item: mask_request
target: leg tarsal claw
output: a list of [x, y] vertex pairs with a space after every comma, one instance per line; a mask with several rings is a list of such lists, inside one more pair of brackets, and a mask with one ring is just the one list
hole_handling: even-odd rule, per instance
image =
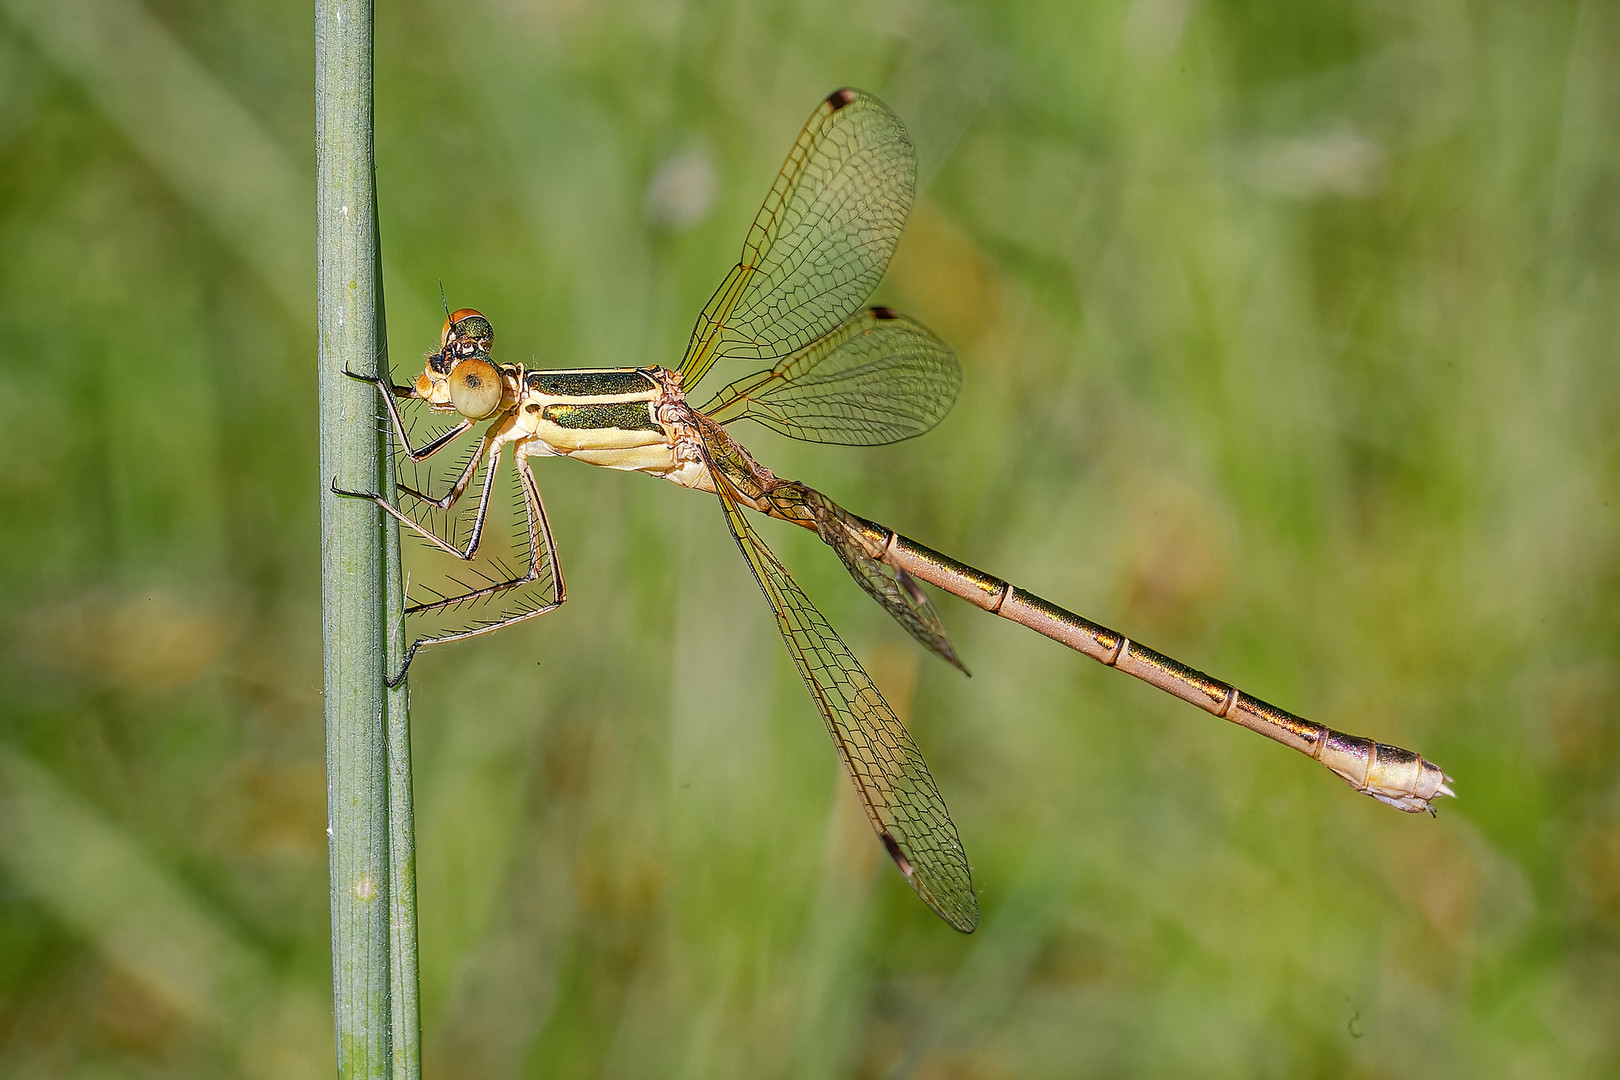
[[335, 476], [331, 483], [330, 489], [333, 494], [343, 497], [362, 499], [373, 502], [381, 501], [381, 496], [374, 493], [346, 489], [339, 486]]

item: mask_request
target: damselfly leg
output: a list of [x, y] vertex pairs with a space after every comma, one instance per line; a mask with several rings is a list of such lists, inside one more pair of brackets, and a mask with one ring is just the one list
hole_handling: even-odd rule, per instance
[[[510, 543], [504, 551], [487, 550], [485, 539], [505, 448], [517, 441], [510, 428], [497, 423], [480, 438], [450, 495], [439, 500], [411, 499], [413, 491], [399, 484], [406, 510], [377, 494], [343, 489], [333, 482], [334, 493], [369, 500], [405, 525], [426, 544], [459, 560], [452, 569], [439, 569], [436, 576], [411, 575], [405, 617], [411, 642], [401, 670], [389, 681], [392, 686], [402, 681], [419, 647], [478, 636], [550, 612], [566, 601], [566, 590], [542, 497], [527, 459], [520, 451], [513, 455], [517, 495]], [[467, 539], [454, 543], [442, 522], [457, 520], [447, 515], [436, 529], [423, 508], [452, 509], [481, 470], [482, 477]], [[395, 431], [404, 442], [400, 424]]]
[[383, 399], [397, 440], [396, 451], [414, 463], [428, 459], [453, 442], [474, 425], [475, 421], [464, 418], [453, 427], [436, 435], [420, 447], [411, 447], [410, 434], [396, 399], [414, 400], [412, 388], [400, 386], [381, 376], [367, 376], [345, 371], [349, 377], [375, 386]]

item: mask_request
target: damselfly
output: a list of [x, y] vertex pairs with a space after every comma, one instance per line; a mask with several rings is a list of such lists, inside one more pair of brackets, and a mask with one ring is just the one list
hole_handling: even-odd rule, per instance
[[[472, 308], [449, 313], [439, 347], [409, 387], [376, 378], [407, 461], [422, 463], [488, 421], [465, 463], [438, 494], [401, 481], [398, 505], [378, 496], [333, 489], [371, 499], [447, 553], [471, 561], [480, 550], [499, 461], [510, 444], [526, 522], [517, 539], [525, 565], [410, 603], [408, 616], [466, 616], [462, 624], [412, 640], [405, 667], [419, 647], [486, 633], [556, 609], [567, 596], [530, 457], [561, 456], [612, 469], [642, 472], [717, 496], [731, 533], [771, 605], [785, 644], [823, 718], [881, 843], [919, 897], [954, 928], [971, 933], [979, 916], [967, 860], [942, 798], [915, 743], [854, 656], [753, 529], [745, 508], [810, 529], [838, 555], [856, 581], [923, 646], [962, 668], [921, 580], [1317, 759], [1363, 793], [1406, 812], [1430, 811], [1432, 799], [1453, 794], [1442, 770], [1410, 751], [1339, 732], [1292, 715], [1011, 584], [846, 511], [812, 487], [774, 476], [731, 436], [725, 425], [745, 417], [794, 438], [824, 443], [873, 446], [915, 436], [932, 428], [953, 405], [962, 377], [953, 352], [923, 326], [886, 308], [863, 308], [898, 243], [913, 197], [915, 152], [900, 121], [875, 97], [843, 88], [819, 104], [794, 144], [745, 241], [742, 257], [704, 307], [679, 368], [528, 369], [494, 360], [492, 323]], [[412, 446], [399, 401], [413, 399], [460, 420], [421, 446]], [[751, 361], [754, 372], [725, 386], [699, 409], [686, 396], [719, 359]], [[451, 517], [469, 488], [479, 494], [469, 514]]]

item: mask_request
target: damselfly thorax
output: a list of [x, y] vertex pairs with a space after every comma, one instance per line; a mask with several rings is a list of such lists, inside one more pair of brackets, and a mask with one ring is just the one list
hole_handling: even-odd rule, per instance
[[[457, 378], [492, 379], [482, 368], [491, 368], [502, 393], [488, 435], [491, 443], [485, 453], [493, 455], [511, 443], [519, 456], [568, 458], [586, 464], [621, 471], [644, 473], [689, 488], [714, 493], [716, 488], [703, 451], [704, 433], [728, 442], [744, 472], [767, 487], [778, 480], [713, 423], [686, 404], [678, 372], [655, 366], [628, 368], [529, 369], [517, 364], [492, 364], [484, 353], [472, 354], [450, 368], [447, 383], [455, 386]], [[463, 308], [455, 318], [485, 321], [480, 312]], [[447, 339], [458, 335], [454, 320], [445, 329]], [[436, 406], [448, 412], [454, 404]]]

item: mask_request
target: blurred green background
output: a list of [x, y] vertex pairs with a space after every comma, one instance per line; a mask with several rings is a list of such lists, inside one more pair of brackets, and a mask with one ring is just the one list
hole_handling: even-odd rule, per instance
[[[1620, 1074], [1620, 513], [1620, 301], [1620, 6], [1598, 2], [1118, 2], [524, 3], [384, 5], [377, 22], [377, 160], [394, 367], [409, 370], [438, 338], [437, 288], [494, 318], [502, 358], [549, 366], [673, 363], [809, 109], [843, 83], [879, 93], [910, 126], [921, 160], [919, 205], [878, 300], [908, 311], [955, 345], [967, 374], [961, 404], [932, 435], [874, 451], [797, 445], [745, 427], [739, 433], [776, 472], [1316, 720], [1418, 749], [1453, 773], [1460, 796], [1431, 821], [1374, 804], [1310, 762], [952, 599], [940, 603], [973, 680], [920, 653], [811, 537], [762, 530], [909, 721], [953, 810], [981, 892], [982, 929], [961, 938], [918, 903], [875, 844], [711, 497], [567, 463], [538, 463], [572, 597], [560, 612], [488, 640], [428, 651], [413, 670], [426, 1070], [453, 1077], [1576, 1077]], [[317, 1077], [332, 1070], [318, 617], [311, 11], [293, 3], [0, 0], [0, 1076]]]

